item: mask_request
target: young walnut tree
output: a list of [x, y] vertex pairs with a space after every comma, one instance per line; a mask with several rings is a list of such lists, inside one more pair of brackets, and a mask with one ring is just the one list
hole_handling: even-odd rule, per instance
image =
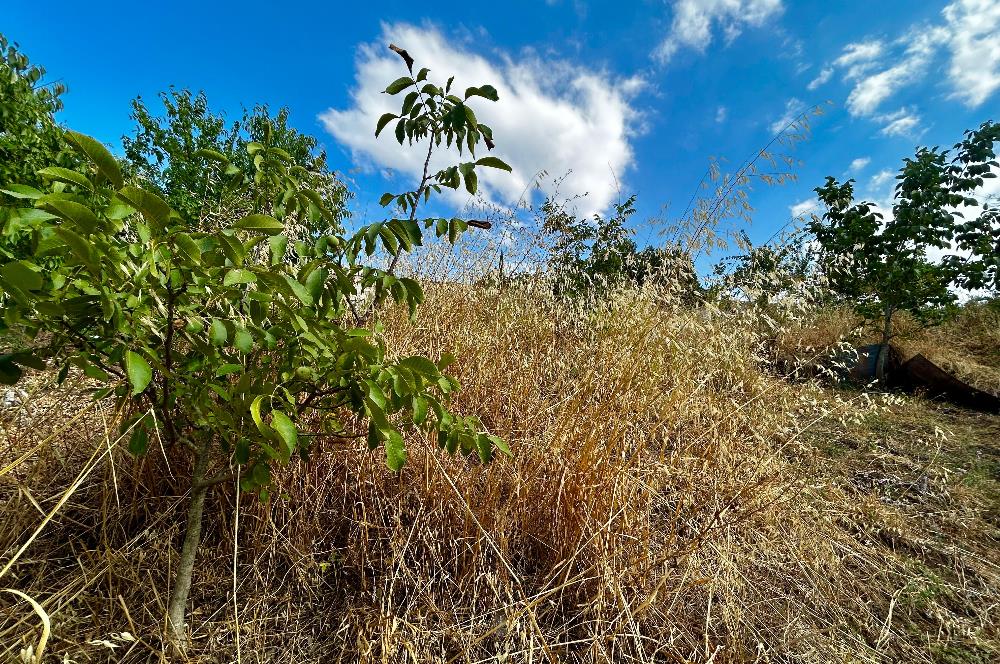
[[[820, 264], [825, 271], [835, 292], [853, 302], [858, 313], [867, 320], [881, 322], [881, 349], [877, 365], [877, 378], [883, 379], [888, 346], [893, 335], [892, 320], [895, 313], [907, 311], [924, 325], [941, 321], [957, 298], [952, 286], [996, 289], [998, 264], [1000, 257], [1000, 214], [994, 201], [980, 201], [973, 195], [998, 169], [994, 146], [1000, 139], [1000, 124], [985, 122], [979, 128], [965, 132], [965, 138], [954, 146], [956, 156], [949, 160], [950, 152], [936, 148], [920, 148], [912, 158], [906, 158], [897, 178], [891, 216], [887, 221], [871, 202], [854, 202], [853, 180], [841, 183], [831, 176], [816, 192], [827, 208], [822, 219], [815, 219], [808, 227], [818, 240]], [[945, 254], [939, 261], [929, 257], [930, 248]], [[961, 212], [962, 207], [972, 210], [968, 218]]]
[[[390, 298], [414, 311], [424, 298], [419, 282], [393, 274], [397, 258], [422, 243], [428, 230], [454, 243], [471, 222], [455, 218], [417, 218], [418, 207], [446, 187], [477, 191], [477, 167], [510, 168], [495, 156], [464, 162], [429, 176], [426, 169], [416, 190], [383, 196], [383, 205], [394, 201], [409, 215], [366, 226], [353, 235], [319, 234], [289, 244], [285, 226], [339, 227], [328, 200], [307, 186], [309, 174], [274, 143], [267, 127], [260, 139], [247, 145], [248, 167], [241, 170], [219, 151], [203, 150], [199, 154], [217, 165], [211, 175], [249, 201], [253, 211], [220, 227], [199, 225], [171, 208], [158, 194], [126, 181], [115, 158], [95, 139], [71, 131], [68, 138], [87, 166], [81, 169], [45, 168], [46, 189], [9, 183], [2, 190], [21, 204], [9, 210], [9, 221], [31, 237], [32, 259], [6, 255], [0, 270], [3, 333], [22, 335], [33, 349], [0, 357], [0, 380], [16, 383], [26, 367], [44, 368], [46, 361], [58, 367], [61, 382], [74, 367], [101, 384], [93, 396], [117, 399], [124, 413], [122, 433], [132, 454], [143, 455], [153, 439], [191, 453], [190, 497], [185, 535], [168, 606], [169, 635], [182, 645], [186, 640], [185, 617], [206, 498], [211, 486], [229, 481], [266, 498], [273, 467], [310, 454], [322, 439], [347, 440], [363, 436], [371, 449], [382, 448], [389, 468], [399, 471], [408, 457], [403, 435], [431, 436], [442, 449], [490, 461], [495, 449], [510, 453], [503, 440], [486, 432], [478, 417], [450, 412], [446, 403], [459, 384], [444, 373], [452, 358], [394, 357], [356, 309], [359, 292], [374, 293], [374, 307]], [[498, 93], [489, 85], [467, 89], [462, 98], [428, 81], [427, 68], [414, 75], [410, 55], [395, 46], [410, 72], [387, 87], [390, 96], [407, 90], [394, 132], [399, 142], [428, 143], [428, 153], [443, 146], [473, 155], [480, 141], [493, 148], [491, 129], [477, 122], [468, 100], [477, 96], [496, 102]], [[387, 270], [368, 264], [379, 245], [394, 257]]]

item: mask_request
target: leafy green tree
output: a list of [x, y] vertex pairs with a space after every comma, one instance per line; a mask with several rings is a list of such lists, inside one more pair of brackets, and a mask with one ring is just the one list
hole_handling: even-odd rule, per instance
[[578, 296], [587, 292], [604, 290], [617, 284], [625, 277], [626, 262], [636, 254], [636, 246], [632, 238], [632, 232], [627, 226], [628, 219], [634, 214], [636, 196], [632, 195], [626, 201], [615, 204], [612, 216], [594, 215], [592, 220], [577, 218], [561, 204], [550, 198], [543, 203], [542, 212], [544, 216], [543, 231], [554, 238], [550, 253], [550, 263], [556, 275], [555, 292], [560, 295]]
[[997, 178], [1000, 169], [994, 145], [1000, 141], [1000, 124], [985, 121], [978, 129], [966, 131], [963, 140], [954, 146], [958, 153], [947, 170], [955, 191], [965, 196], [964, 205], [979, 208], [979, 213], [967, 219], [960, 215], [955, 227], [954, 244], [964, 255], [948, 255], [945, 260], [957, 274], [957, 284], [963, 288], [989, 291], [996, 295], [1000, 294], [1000, 202], [996, 198], [979, 201], [968, 194], [984, 185], [985, 180]]
[[715, 268], [715, 273], [720, 279], [715, 289], [717, 293], [727, 292], [744, 301], [751, 301], [760, 308], [767, 309], [778, 300], [790, 294], [800, 294], [803, 286], [812, 280], [813, 263], [804, 245], [804, 232], [800, 231], [782, 237], [776, 241], [754, 246], [749, 237], [744, 231], [740, 231], [736, 241], [744, 253], [722, 259]]
[[[59, 168], [71, 168], [78, 164], [78, 159], [65, 140], [64, 131], [53, 117], [63, 106], [61, 96], [67, 89], [59, 82], [44, 84], [45, 69], [31, 64], [26, 55], [0, 33], [0, 183], [21, 183], [31, 186], [42, 186], [47, 178], [55, 177]], [[19, 218], [0, 217], [3, 229], [0, 251], [8, 257], [23, 257], [27, 250], [26, 232]], [[11, 199], [5, 194], [0, 193], [0, 203], [9, 203]]]
[[633, 238], [634, 232], [627, 224], [635, 209], [636, 196], [632, 195], [623, 202], [615, 204], [612, 216], [596, 214], [590, 220], [577, 218], [561, 204], [550, 198], [542, 204], [543, 231], [553, 238], [549, 260], [556, 278], [555, 294], [575, 297], [587, 294], [600, 294], [616, 286], [624, 284], [642, 285], [653, 281], [678, 288], [686, 296], [695, 296], [702, 291], [690, 256], [679, 247], [647, 247], [639, 252]]
[[[992, 145], [1000, 138], [997, 125], [987, 122], [955, 146], [958, 155], [949, 162], [949, 150], [920, 148], [912, 159], [906, 158], [897, 178], [891, 217], [887, 221], [871, 202], [854, 202], [853, 180], [841, 183], [831, 176], [816, 192], [828, 208], [822, 219], [816, 219], [808, 225], [819, 244], [819, 260], [835, 293], [854, 302], [857, 312], [867, 320], [881, 320], [881, 350], [877, 368], [878, 378], [883, 378], [888, 346], [893, 335], [892, 315], [905, 310], [926, 326], [936, 323], [948, 314], [957, 297], [951, 287], [957, 284], [976, 286], [996, 277], [996, 210], [985, 206], [982, 214], [971, 220], [964, 220], [958, 206], [977, 206], [979, 202], [970, 195], [996, 167]], [[938, 261], [929, 258], [928, 250], [952, 251], [955, 240], [958, 248], [980, 253], [964, 258], [952, 254]]]
[[325, 152], [319, 150], [316, 138], [301, 133], [288, 125], [288, 109], [283, 107], [273, 116], [266, 105], [245, 111], [241, 120], [228, 124], [223, 115], [213, 112], [204, 93], [172, 89], [159, 95], [164, 110], [161, 116], [154, 115], [140, 97], [134, 100], [132, 117], [136, 124], [133, 135], [123, 137], [126, 172], [135, 176], [152, 188], [183, 216], [200, 226], [217, 224], [251, 209], [250, 198], [246, 193], [269, 188], [272, 197], [281, 186], [264, 178], [248, 183], [245, 188], [233, 187], [231, 181], [205, 169], [213, 154], [222, 155], [230, 162], [233, 172], [254, 173], [251, 161], [258, 158], [252, 151], [251, 145], [267, 142], [274, 154], [280, 154], [291, 166], [299, 168], [298, 175], [306, 185], [326, 199], [334, 215], [333, 219], [306, 220], [306, 227], [285, 229], [295, 239], [303, 240], [314, 234], [339, 232], [349, 196], [347, 187], [328, 169]]
[[[33, 339], [35, 351], [0, 357], [0, 378], [9, 383], [19, 379], [25, 367], [58, 366], [61, 381], [74, 367], [100, 383], [94, 398], [116, 398], [124, 414], [122, 433], [134, 455], [144, 454], [152, 438], [191, 453], [191, 481], [187, 525], [167, 611], [171, 637], [184, 644], [186, 611], [207, 494], [213, 485], [232, 481], [266, 499], [272, 469], [318, 450], [320, 441], [364, 438], [372, 450], [382, 446], [389, 467], [398, 471], [408, 458], [403, 434], [432, 438], [448, 453], [476, 454], [487, 463], [497, 448], [509, 454], [504, 441], [486, 432], [477, 417], [449, 412], [448, 397], [459, 385], [443, 372], [453, 358], [395, 357], [372, 328], [355, 326], [349, 312], [360, 289], [372, 290], [377, 304], [390, 298], [414, 310], [424, 299], [419, 283], [367, 264], [379, 246], [397, 255], [422, 244], [426, 231], [455, 240], [468, 227], [460, 219], [388, 219], [348, 236], [334, 232], [297, 242], [289, 259], [285, 228], [306, 219], [335, 225], [334, 203], [306, 185], [309, 178], [284, 149], [271, 144], [278, 132], [262, 123], [259, 140], [247, 143], [247, 174], [224, 155], [207, 148], [199, 154], [213, 166], [189, 181], [197, 183], [215, 171], [223, 185], [246, 199], [250, 213], [201, 227], [172, 207], [158, 190], [128, 182], [115, 158], [94, 139], [69, 131], [69, 139], [88, 167], [63, 171], [49, 190], [10, 184], [4, 191], [20, 200], [32, 231], [33, 257], [0, 264], [0, 301], [3, 333]], [[423, 86], [424, 106], [450, 107], [447, 122], [412, 124], [401, 135], [451, 145], [460, 133], [471, 152], [486, 133], [477, 124], [466, 101], [428, 83]], [[496, 158], [487, 158], [443, 170], [430, 190], [457, 186], [456, 172], [474, 192], [476, 167], [503, 164]], [[396, 94], [426, 79], [426, 69], [416, 77], [411, 74], [391, 84], [386, 92]], [[61, 258], [52, 265], [39, 262], [48, 255]], [[411, 205], [416, 192], [400, 194]]]

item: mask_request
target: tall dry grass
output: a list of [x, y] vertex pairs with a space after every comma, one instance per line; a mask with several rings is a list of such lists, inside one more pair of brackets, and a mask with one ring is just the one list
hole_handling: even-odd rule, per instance
[[[814, 384], [785, 381], [773, 368], [774, 334], [751, 309], [726, 312], [675, 307], [649, 292], [622, 291], [594, 310], [556, 302], [531, 279], [502, 288], [449, 283], [427, 287], [427, 302], [413, 322], [395, 310], [382, 316], [387, 344], [400, 353], [455, 354], [460, 360], [450, 369], [464, 386], [453, 404], [508, 440], [515, 456], [485, 466], [474, 460], [448, 459], [426, 440], [409, 439], [410, 461], [399, 475], [387, 471], [380, 455], [349, 439], [325, 445], [308, 461], [280, 471], [270, 505], [220, 486], [211, 496], [193, 591], [191, 662], [544, 662], [931, 661], [931, 650], [893, 621], [894, 593], [908, 574], [890, 546], [872, 534], [872, 507], [808, 471], [815, 455], [807, 437], [817, 424], [851, 428], [876, 406], [859, 394], [833, 395]], [[6, 412], [0, 472], [0, 569], [29, 541], [0, 583], [34, 597], [52, 622], [46, 661], [167, 661], [160, 633], [183, 517], [185, 460], [154, 445], [150, 456], [135, 461], [116, 444], [114, 414], [81, 398], [81, 388], [54, 389], [45, 375], [35, 377], [36, 394]], [[39, 620], [27, 604], [0, 596], [0, 652], [13, 662], [40, 637]]]

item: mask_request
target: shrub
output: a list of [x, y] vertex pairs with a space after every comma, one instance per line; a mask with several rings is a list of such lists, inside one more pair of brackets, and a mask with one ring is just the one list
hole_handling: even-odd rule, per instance
[[[14, 260], [0, 266], [4, 332], [33, 338], [36, 350], [0, 357], [0, 375], [8, 384], [20, 379], [23, 366], [42, 368], [47, 358], [59, 366], [60, 382], [74, 366], [102, 384], [94, 398], [114, 397], [126, 416], [121, 430], [134, 454], [144, 454], [152, 439], [191, 451], [191, 493], [186, 532], [168, 610], [171, 635], [183, 643], [185, 613], [207, 492], [213, 485], [238, 477], [241, 487], [267, 498], [272, 468], [314, 450], [317, 438], [366, 439], [370, 448], [384, 447], [387, 465], [396, 471], [406, 462], [405, 431], [435, 436], [439, 447], [490, 461], [494, 448], [508, 451], [502, 440], [484, 431], [477, 417], [449, 413], [446, 400], [459, 384], [443, 373], [452, 358], [445, 356], [436, 362], [417, 354], [393, 359], [377, 332], [363, 326], [365, 311], [358, 311], [357, 294], [370, 289], [377, 305], [388, 297], [407, 306], [412, 316], [424, 297], [419, 283], [365, 263], [379, 244], [397, 256], [422, 243], [425, 229], [455, 240], [468, 226], [462, 219], [415, 219], [418, 202], [444, 187], [476, 189], [476, 166], [508, 167], [491, 156], [424, 177], [417, 191], [391, 196], [411, 211], [410, 219], [393, 219], [367, 226], [351, 237], [338, 233], [317, 235], [288, 247], [288, 225], [338, 225], [331, 201], [309, 186], [310, 176], [276, 141], [273, 126], [264, 123], [260, 140], [247, 143], [247, 172], [216, 150], [204, 149], [197, 156], [215, 164], [222, 187], [248, 204], [248, 214], [200, 229], [171, 206], [156, 191], [127, 182], [115, 158], [93, 138], [69, 131], [69, 140], [89, 166], [86, 172], [50, 167], [51, 191], [13, 184], [4, 191], [30, 205], [11, 212], [31, 231], [32, 255], [56, 261]], [[497, 100], [492, 87], [470, 88], [463, 99], [450, 94], [450, 81], [443, 89], [428, 82], [407, 96], [396, 138], [467, 146], [469, 151], [493, 133], [478, 123], [465, 101], [475, 95]], [[397, 94], [426, 80], [427, 69], [413, 76], [411, 58], [404, 56], [410, 73], [391, 84], [385, 92]]]

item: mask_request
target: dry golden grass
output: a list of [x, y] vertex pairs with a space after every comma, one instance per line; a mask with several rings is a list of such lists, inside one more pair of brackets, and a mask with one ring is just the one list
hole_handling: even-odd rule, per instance
[[[192, 596], [193, 662], [552, 662], [935, 661], [948, 647], [986, 661], [997, 654], [994, 607], [1000, 600], [995, 551], [953, 552], [969, 575], [949, 586], [962, 600], [903, 607], [926, 574], [912, 570], [910, 549], [932, 536], [913, 518], [912, 503], [884, 500], [862, 482], [844, 482], [828, 450], [865, 436], [906, 407], [784, 379], [773, 369], [774, 335], [760, 327], [753, 311], [718, 313], [667, 307], [647, 293], [622, 293], [594, 312], [554, 302], [528, 283], [514, 288], [433, 285], [415, 322], [392, 310], [383, 319], [388, 346], [403, 353], [454, 353], [460, 360], [451, 370], [464, 386], [453, 405], [461, 412], [479, 414], [488, 428], [507, 439], [516, 455], [489, 465], [446, 458], [425, 440], [409, 439], [410, 463], [398, 476], [356, 441], [342, 441], [279, 473], [269, 506], [220, 486], [211, 497]], [[76, 388], [55, 389], [36, 377], [38, 394], [5, 416], [0, 488], [0, 569], [30, 541], [0, 583], [33, 597], [52, 621], [46, 661], [166, 661], [161, 640], [164, 606], [183, 519], [185, 460], [159, 447], [137, 462], [115, 445], [113, 415], [87, 402]], [[40, 621], [29, 605], [0, 595], [0, 653], [12, 661], [41, 635]], [[979, 524], [984, 506], [961, 497], [931, 460], [914, 481], [930, 475], [952, 502], [938, 508], [965, 510], [965, 526]], [[934, 423], [924, 422], [906, 440], [933, 444]], [[66, 497], [84, 469], [91, 473]]]

